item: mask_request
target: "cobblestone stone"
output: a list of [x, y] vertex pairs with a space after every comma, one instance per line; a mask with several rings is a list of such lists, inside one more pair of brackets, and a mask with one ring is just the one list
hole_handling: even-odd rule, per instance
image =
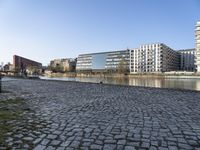
[[116, 145], [114, 144], [104, 144], [104, 145], [103, 149], [106, 150], [115, 150], [116, 149]]
[[135, 147], [129, 146], [125, 146], [124, 150], [136, 150]]
[[90, 149], [97, 150], [101, 150], [102, 149], [102, 145], [92, 144], [90, 147]]
[[42, 145], [37, 145], [33, 150], [43, 150], [47, 147]]
[[34, 80], [30, 80], [18, 79], [7, 82], [3, 82], [3, 86], [9, 93], [0, 94], [0, 101], [18, 97], [25, 99], [27, 108], [20, 120], [13, 120], [5, 124], [11, 126], [11, 130], [6, 134], [4, 143], [0, 143], [0, 149], [28, 149], [41, 150], [43, 149], [74, 150], [78, 149], [83, 150], [91, 149], [108, 150], [148, 150], [146, 149], [155, 150], [189, 150], [191, 149], [198, 150], [200, 146], [200, 105], [199, 101], [200, 97], [200, 92], [181, 90], [161, 89], [151, 88], [120, 86], [104, 85], [86, 83]]

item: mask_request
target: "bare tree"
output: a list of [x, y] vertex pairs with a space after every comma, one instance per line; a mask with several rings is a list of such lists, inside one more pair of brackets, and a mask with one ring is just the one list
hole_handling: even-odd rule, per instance
[[28, 73], [32, 75], [39, 75], [40, 71], [38, 67], [34, 66], [28, 66], [27, 69]]
[[122, 74], [123, 73], [127, 73], [126, 62], [124, 58], [122, 58], [118, 65], [118, 70], [117, 68], [118, 72], [118, 73]]

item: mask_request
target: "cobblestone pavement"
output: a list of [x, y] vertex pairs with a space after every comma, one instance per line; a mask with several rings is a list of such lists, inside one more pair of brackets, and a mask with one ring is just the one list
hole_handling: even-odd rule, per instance
[[12, 132], [7, 133], [5, 142], [0, 149], [28, 149], [41, 150], [45, 149], [52, 150], [70, 150], [74, 149], [87, 150], [87, 149], [106, 150], [122, 149], [127, 150], [174, 150], [181, 149], [189, 150], [191, 149], [200, 150], [200, 92], [163, 89], [107, 85], [73, 82], [46, 81], [36, 80], [23, 80], [19, 79], [14, 81], [7, 81], [3, 83], [3, 88], [14, 92], [7, 94], [0, 94], [0, 99], [16, 97], [20, 97], [25, 99], [31, 111], [25, 112], [22, 121], [11, 121], [8, 123], [13, 125]]

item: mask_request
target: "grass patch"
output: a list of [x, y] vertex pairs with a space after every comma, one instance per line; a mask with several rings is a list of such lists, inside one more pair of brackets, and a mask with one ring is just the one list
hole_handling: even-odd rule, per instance
[[5, 122], [6, 121], [15, 120], [13, 119], [18, 119], [20, 115], [23, 111], [19, 110], [15, 111], [5, 110], [0, 110], [0, 120]]
[[25, 103], [24, 99], [18, 98], [14, 99], [12, 99], [1, 101], [0, 102], [0, 145], [4, 142], [5, 138], [5, 134], [10, 131], [12, 130], [12, 126], [7, 122], [15, 120], [20, 120], [21, 118], [22, 113], [25, 111], [24, 108]]
[[9, 132], [11, 127], [11, 126], [0, 124], [0, 145], [4, 144], [5, 138], [5, 134]]
[[5, 106], [12, 105], [19, 104], [19, 105], [24, 103], [24, 99], [20, 98], [15, 98], [17, 99], [12, 99], [4, 100], [0, 101], [0, 106], [4, 106], [5, 104]]

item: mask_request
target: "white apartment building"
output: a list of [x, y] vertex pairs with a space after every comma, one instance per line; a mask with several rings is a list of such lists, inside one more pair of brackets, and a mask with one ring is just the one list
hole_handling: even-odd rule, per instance
[[195, 58], [195, 49], [182, 49], [184, 50], [180, 50], [178, 51], [180, 55], [180, 70], [183, 71], [195, 71], [195, 64], [194, 66]]
[[169, 47], [162, 43], [157, 43], [155, 44], [151, 44], [141, 45], [140, 48], [138, 48], [130, 50], [130, 73], [134, 73], [153, 72], [160, 72], [175, 71], [179, 70], [179, 56], [178, 52], [175, 51]]
[[195, 59], [196, 71], [199, 72], [200, 72], [200, 21], [198, 21], [196, 25], [195, 31], [196, 41], [196, 48]]

